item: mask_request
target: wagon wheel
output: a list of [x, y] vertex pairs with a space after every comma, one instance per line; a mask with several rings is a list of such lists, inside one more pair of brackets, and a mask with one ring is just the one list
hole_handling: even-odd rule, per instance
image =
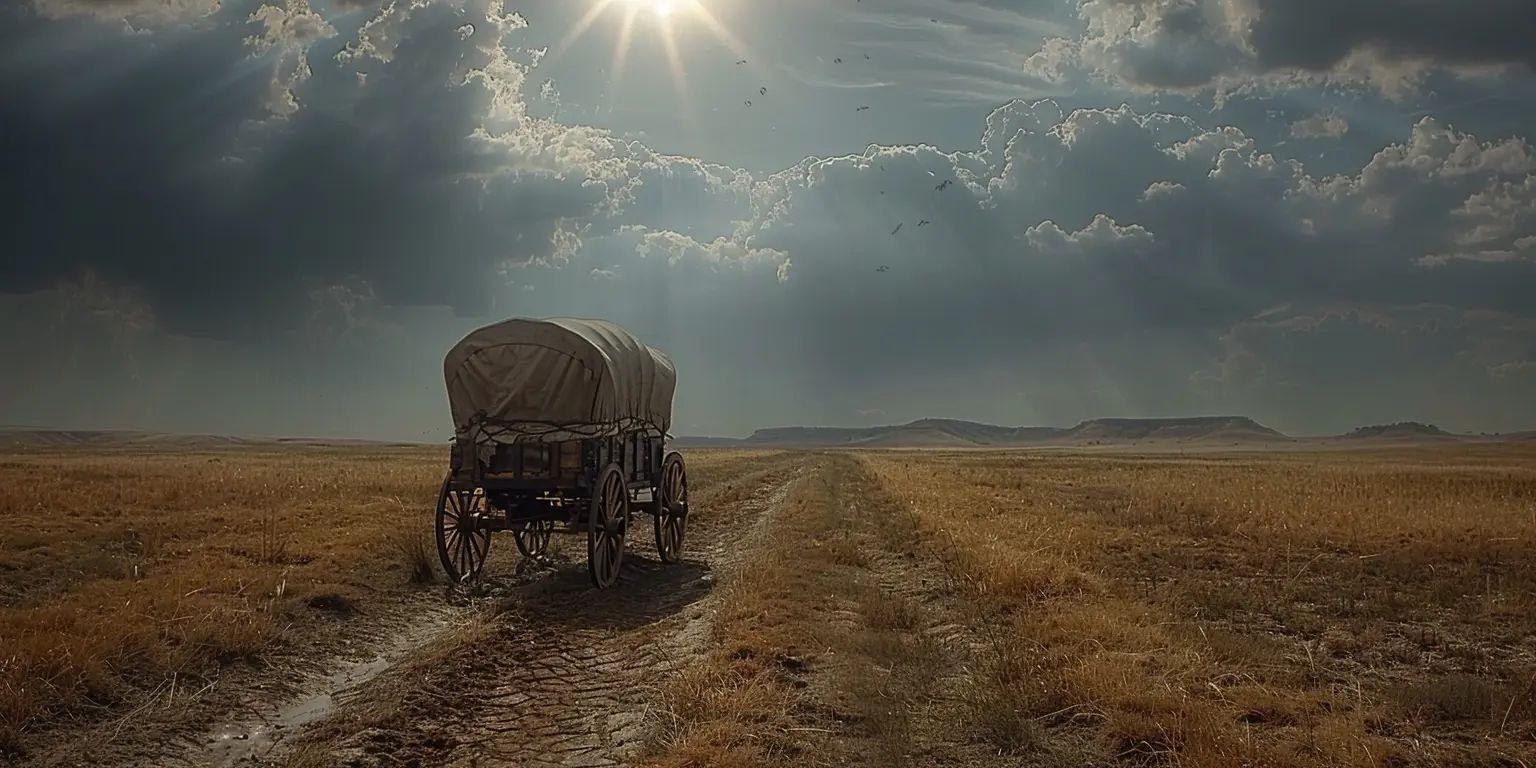
[[601, 590], [616, 584], [622, 563], [629, 515], [629, 494], [622, 473], [616, 464], [610, 464], [598, 473], [588, 512], [588, 567], [592, 583]]
[[549, 520], [536, 520], [525, 523], [520, 527], [514, 529], [514, 538], [518, 551], [525, 557], [531, 559], [537, 559], [543, 556], [547, 549], [554, 526], [554, 522]]
[[658, 555], [663, 563], [671, 564], [679, 561], [683, 549], [688, 508], [688, 493], [685, 463], [680, 453], [671, 452], [664, 459], [653, 508], [653, 518]]
[[490, 529], [483, 524], [484, 497], [475, 495], [472, 490], [452, 489], [452, 474], [445, 480], [439, 494], [436, 517], [436, 542], [441, 562], [450, 582], [457, 584], [476, 578], [485, 564], [490, 541]]

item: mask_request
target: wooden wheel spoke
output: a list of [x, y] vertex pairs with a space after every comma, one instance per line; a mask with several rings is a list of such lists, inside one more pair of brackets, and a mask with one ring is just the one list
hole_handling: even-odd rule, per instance
[[651, 510], [654, 521], [656, 543], [658, 554], [664, 563], [676, 563], [680, 558], [685, 538], [687, 508], [686, 504], [687, 488], [685, 462], [678, 453], [670, 453], [665, 457], [655, 490]]
[[612, 586], [617, 580], [622, 566], [628, 517], [629, 494], [622, 473], [616, 465], [610, 464], [600, 471], [593, 492], [588, 522], [588, 569], [594, 585], [601, 589]]
[[548, 520], [532, 520], [513, 530], [514, 540], [519, 551], [525, 557], [535, 559], [541, 558], [547, 549], [550, 539], [550, 534], [553, 529], [553, 522]]
[[478, 577], [487, 560], [489, 547], [489, 530], [483, 529], [478, 515], [486, 509], [486, 499], [473, 491], [455, 486], [455, 476], [451, 474], [445, 478], [439, 494], [436, 515], [436, 537], [439, 559], [450, 581], [460, 583]]

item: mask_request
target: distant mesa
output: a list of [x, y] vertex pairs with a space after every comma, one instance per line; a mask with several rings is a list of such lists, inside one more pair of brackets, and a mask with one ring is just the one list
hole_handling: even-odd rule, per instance
[[1096, 419], [1083, 422], [1072, 429], [1072, 436], [1080, 440], [1094, 439], [1112, 441], [1139, 440], [1206, 440], [1267, 441], [1288, 439], [1286, 435], [1241, 416], [1208, 416], [1198, 417], [1157, 419], [1113, 418]]
[[1459, 436], [1445, 431], [1434, 425], [1410, 421], [1389, 424], [1362, 426], [1342, 436], [1346, 439], [1414, 439], [1455, 438]]
[[1282, 441], [1288, 437], [1243, 416], [1204, 416], [1177, 418], [1106, 418], [1084, 421], [1072, 427], [1008, 427], [954, 419], [927, 418], [900, 425], [869, 427], [814, 427], [796, 426], [759, 429], [747, 438], [728, 442], [729, 438], [677, 438], [678, 447], [717, 447], [731, 445], [746, 447], [767, 447], [968, 448], [1118, 444], [1133, 442], [1215, 442], [1238, 443]]

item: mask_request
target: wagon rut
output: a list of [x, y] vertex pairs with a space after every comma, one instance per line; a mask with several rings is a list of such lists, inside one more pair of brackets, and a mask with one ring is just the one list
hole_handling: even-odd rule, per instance
[[715, 571], [737, 558], [784, 497], [799, 468], [786, 466], [753, 479], [752, 496], [725, 509], [715, 509], [691, 532], [682, 562], [667, 567], [654, 559], [649, 524], [634, 527], [620, 587], [596, 593], [588, 585], [576, 539], [565, 542], [572, 555], [551, 574], [532, 587], [480, 637], [391, 680], [388, 672], [359, 702], [344, 706], [290, 755], [324, 758], [318, 762], [351, 766], [421, 765], [613, 766], [626, 764], [644, 743], [650, 726], [648, 703], [669, 673], [694, 658], [707, 645]]

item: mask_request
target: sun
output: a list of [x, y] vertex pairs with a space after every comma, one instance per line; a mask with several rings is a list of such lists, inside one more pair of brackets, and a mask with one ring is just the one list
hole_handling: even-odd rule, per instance
[[[752, 58], [744, 46], [708, 9], [706, 0], [590, 0], [590, 4], [583, 15], [551, 50], [547, 61], [554, 61], [595, 22], [598, 17], [616, 7], [622, 10], [623, 16], [610, 67], [610, 95], [618, 93], [632, 36], [637, 26], [647, 27], [660, 37], [678, 98], [684, 105], [688, 101], [686, 79], [679, 48], [679, 38], [695, 23], [699, 24], [734, 53], [738, 61]], [[637, 25], [635, 18], [643, 13], [653, 18], [651, 24]]]
[[643, 12], [654, 16], [663, 21], [685, 9], [682, 6], [697, 6], [696, 0], [624, 0], [623, 3], [631, 16]]

